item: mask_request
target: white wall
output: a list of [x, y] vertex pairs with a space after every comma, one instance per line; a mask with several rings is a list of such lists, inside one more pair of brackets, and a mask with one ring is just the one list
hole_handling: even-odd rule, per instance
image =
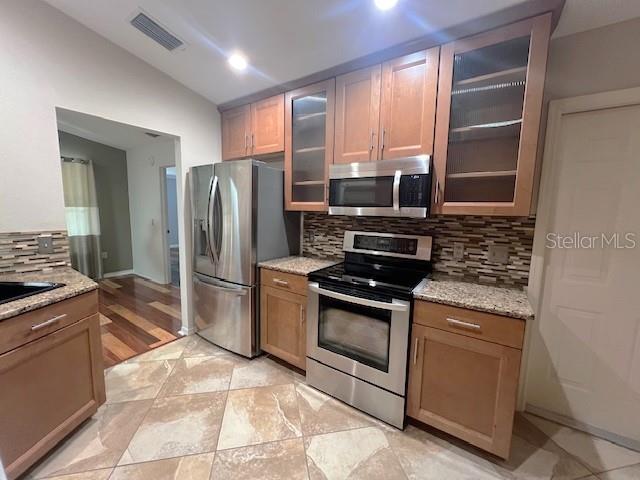
[[133, 269], [136, 274], [160, 283], [169, 283], [170, 279], [166, 278], [166, 264], [167, 260], [165, 248], [167, 236], [163, 227], [161, 186], [165, 179], [161, 168], [175, 165], [175, 141], [171, 139], [156, 139], [152, 143], [127, 150], [127, 167], [133, 261]]
[[0, 63], [0, 167], [0, 231], [32, 231], [65, 228], [62, 184], [56, 126], [55, 106], [99, 116], [112, 120], [175, 135], [180, 137], [180, 154], [177, 160], [179, 208], [182, 228], [180, 234], [180, 263], [184, 318], [191, 318], [190, 299], [190, 235], [185, 222], [191, 216], [185, 190], [185, 175], [190, 166], [220, 160], [219, 115], [214, 105], [147, 64], [44, 3], [34, 0], [1, 0], [0, 6]]

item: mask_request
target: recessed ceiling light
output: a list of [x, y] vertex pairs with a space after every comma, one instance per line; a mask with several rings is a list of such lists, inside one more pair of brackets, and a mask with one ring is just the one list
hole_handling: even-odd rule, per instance
[[398, 0], [374, 0], [376, 5], [378, 9], [383, 10], [388, 10], [392, 8], [397, 4]]
[[241, 71], [245, 70], [247, 68], [248, 64], [246, 57], [239, 53], [233, 53], [228, 59], [230, 66], [236, 70]]

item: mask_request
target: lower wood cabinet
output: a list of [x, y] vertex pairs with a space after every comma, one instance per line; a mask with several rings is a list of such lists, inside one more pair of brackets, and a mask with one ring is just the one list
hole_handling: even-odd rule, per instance
[[[470, 336], [413, 323], [411, 360], [409, 372], [408, 403], [408, 415], [418, 420], [444, 431], [503, 458], [509, 457], [521, 358], [521, 350]], [[521, 322], [520, 320], [504, 318], [505, 322]]]
[[[98, 313], [94, 314], [0, 355], [0, 454], [9, 479], [15, 479], [86, 419], [93, 415], [105, 400], [105, 391], [99, 318]], [[97, 311], [97, 295], [85, 293], [93, 300]]]
[[307, 297], [277, 288], [262, 285], [261, 290], [261, 349], [274, 355], [301, 369], [306, 369], [306, 307]]
[[301, 369], [306, 370], [306, 328], [307, 280], [306, 276], [280, 272], [264, 268], [260, 272], [260, 345], [261, 349]]

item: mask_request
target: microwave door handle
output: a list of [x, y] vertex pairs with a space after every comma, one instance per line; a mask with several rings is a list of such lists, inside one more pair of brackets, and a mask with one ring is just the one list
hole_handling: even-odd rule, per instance
[[308, 285], [309, 290], [320, 295], [321, 295], [351, 303], [385, 310], [405, 312], [409, 310], [409, 306], [407, 302], [403, 302], [394, 300], [390, 303], [386, 302], [372, 300], [355, 296], [344, 294], [321, 288], [317, 282], [310, 282]]
[[207, 234], [209, 246], [209, 250], [211, 253], [213, 261], [216, 265], [219, 261], [217, 249], [217, 245], [215, 243], [213, 228], [212, 223], [212, 215], [214, 211], [215, 205], [215, 199], [218, 188], [218, 177], [214, 175], [212, 182], [210, 194], [209, 199], [207, 219]]
[[394, 175], [393, 186], [393, 210], [397, 212], [400, 210], [399, 192], [400, 188], [401, 170], [396, 170]]

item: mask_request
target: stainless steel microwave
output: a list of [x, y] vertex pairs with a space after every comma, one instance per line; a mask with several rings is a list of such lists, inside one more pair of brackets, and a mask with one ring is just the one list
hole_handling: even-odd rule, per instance
[[424, 218], [428, 215], [431, 198], [431, 157], [426, 154], [408, 158], [336, 165], [331, 165], [329, 175], [329, 214], [336, 215], [416, 217]]

